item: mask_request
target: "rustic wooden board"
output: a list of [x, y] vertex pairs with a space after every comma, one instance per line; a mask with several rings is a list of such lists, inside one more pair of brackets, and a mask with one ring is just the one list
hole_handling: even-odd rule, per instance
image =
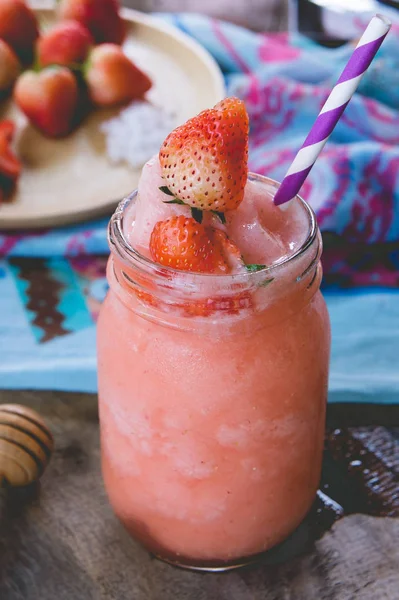
[[[19, 402], [36, 409], [47, 419], [55, 436], [56, 448], [53, 459], [39, 486], [4, 493], [0, 516], [0, 596], [1, 600], [245, 600], [399, 600], [399, 519], [392, 517], [398, 515], [399, 407], [330, 406], [322, 490], [342, 504], [347, 513], [363, 509], [372, 514], [391, 514], [388, 518], [355, 514], [337, 520], [330, 531], [323, 531], [335, 521], [335, 515], [319, 502], [308, 523], [282, 553], [285, 560], [290, 554], [300, 554], [283, 563], [259, 566], [227, 574], [197, 574], [176, 569], [153, 559], [129, 537], [113, 515], [107, 502], [100, 475], [97, 406], [96, 398], [92, 395], [40, 392], [0, 392], [0, 402]], [[374, 480], [358, 466], [347, 467], [361, 456], [366, 470], [373, 470]], [[281, 556], [276, 553], [270, 562], [280, 562]]]

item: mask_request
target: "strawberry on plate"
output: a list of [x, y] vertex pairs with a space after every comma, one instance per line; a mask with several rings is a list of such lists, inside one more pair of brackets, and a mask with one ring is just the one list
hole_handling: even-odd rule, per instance
[[49, 137], [59, 137], [67, 135], [73, 129], [78, 103], [78, 86], [75, 78], [68, 68], [61, 66], [48, 67], [37, 73], [33, 71], [27, 71], [19, 77], [14, 90], [14, 100], [18, 106], [36, 128]]
[[9, 120], [0, 121], [0, 174], [9, 179], [16, 182], [21, 170], [21, 165], [11, 148], [11, 143], [13, 139], [15, 131], [15, 126], [13, 122]]
[[223, 100], [212, 109], [204, 111], [170, 133], [160, 150], [159, 156], [162, 172], [167, 188], [179, 200], [196, 209], [220, 212], [236, 209], [243, 200], [248, 171], [248, 143], [249, 121], [244, 102], [234, 97]]
[[4, 40], [14, 51], [24, 63], [28, 63], [33, 59], [34, 45], [39, 34], [35, 14], [27, 5], [23, 0], [0, 0], [0, 38]]
[[89, 30], [97, 44], [108, 42], [118, 44], [123, 42], [125, 35], [125, 26], [124, 22], [119, 14], [119, 4], [117, 0], [60, 0], [59, 5], [59, 14], [62, 20], [74, 20], [79, 22]]
[[7, 93], [12, 87], [19, 74], [21, 66], [17, 57], [13, 50], [7, 43], [0, 39], [0, 97]]
[[37, 43], [37, 53], [38, 61], [41, 67], [55, 64], [67, 66], [73, 66], [85, 61], [89, 52], [90, 47], [95, 43], [89, 31], [80, 23], [76, 21], [63, 21], [46, 33], [40, 37]]
[[145, 93], [151, 88], [152, 83], [148, 76], [144, 73], [126, 56], [118, 45], [112, 44], [101, 44], [93, 49], [89, 57], [87, 65], [85, 69], [85, 79], [88, 89], [90, 98], [95, 105], [105, 107], [128, 103], [132, 100], [142, 98]]
[[0, 202], [11, 193], [14, 188], [21, 171], [21, 164], [10, 146], [13, 139], [15, 131], [15, 126], [13, 122], [9, 120], [0, 121]]

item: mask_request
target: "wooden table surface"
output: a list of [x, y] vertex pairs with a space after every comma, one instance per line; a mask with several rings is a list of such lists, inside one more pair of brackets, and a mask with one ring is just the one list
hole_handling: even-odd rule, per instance
[[97, 400], [93, 395], [43, 392], [0, 392], [0, 402], [18, 402], [35, 408], [46, 418], [55, 436], [56, 448], [53, 459], [40, 484], [26, 489], [3, 491], [0, 512], [0, 600], [297, 600], [399, 600], [399, 518], [398, 476], [399, 472], [399, 407], [329, 406], [325, 457], [321, 490], [335, 501], [330, 507], [345, 511], [345, 517], [336, 520], [337, 512], [319, 501], [308, 521], [279, 553], [272, 554], [267, 564], [225, 574], [201, 574], [179, 570], [154, 559], [128, 536], [113, 514], [107, 502], [100, 475]]

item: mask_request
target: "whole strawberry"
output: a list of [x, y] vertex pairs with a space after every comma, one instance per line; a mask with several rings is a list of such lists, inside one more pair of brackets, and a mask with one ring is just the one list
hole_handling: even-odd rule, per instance
[[71, 67], [77, 64], [84, 62], [94, 41], [89, 31], [83, 25], [76, 21], [63, 21], [39, 38], [37, 45], [37, 55], [38, 61], [41, 67], [57, 64]]
[[16, 53], [23, 63], [28, 63], [33, 60], [34, 46], [36, 40], [39, 34], [35, 15], [31, 9], [27, 6], [23, 0], [0, 0], [0, 38], [4, 40]]
[[89, 57], [88, 63], [85, 72], [85, 79], [87, 84], [89, 95], [93, 103], [99, 106], [106, 107], [127, 103], [134, 99], [141, 98], [150, 88], [152, 84], [148, 76], [144, 73], [126, 56], [118, 45], [112, 44], [101, 44], [93, 49]]
[[119, 4], [117, 0], [60, 0], [59, 5], [59, 14], [62, 20], [74, 20], [79, 22], [89, 30], [93, 37], [96, 43], [104, 43], [108, 42], [118, 44], [123, 42], [125, 35], [125, 25], [119, 14]]
[[20, 64], [16, 55], [7, 43], [0, 39], [0, 98], [10, 90], [18, 76], [20, 71]]
[[212, 109], [204, 111], [173, 131], [166, 139], [160, 151], [159, 156], [162, 172], [166, 185], [174, 196], [189, 206], [202, 210], [222, 212], [236, 209], [243, 199], [247, 177], [248, 143], [249, 120], [244, 103], [236, 98], [226, 98]]
[[75, 78], [68, 68], [61, 66], [48, 67], [37, 73], [33, 71], [26, 71], [18, 80], [14, 89], [14, 100], [35, 127], [49, 137], [59, 137], [67, 135], [73, 128], [78, 102], [78, 88]]
[[219, 273], [228, 272], [228, 266], [219, 245], [213, 243], [211, 236], [205, 227], [197, 222], [192, 218], [181, 215], [171, 217], [156, 224], [150, 237], [150, 251], [152, 259], [161, 265], [181, 270], [202, 273]]

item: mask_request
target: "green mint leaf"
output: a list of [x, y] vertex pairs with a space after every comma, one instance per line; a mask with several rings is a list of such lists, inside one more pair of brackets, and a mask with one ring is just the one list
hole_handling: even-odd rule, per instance
[[172, 204], [185, 205], [185, 203], [181, 200], [177, 198], [172, 199], [174, 200], [164, 201], [163, 202], [163, 203]]
[[160, 185], [159, 190], [166, 194], [170, 196], [174, 196], [173, 192], [171, 192], [167, 186], [161, 186]]
[[199, 209], [195, 208], [191, 208], [191, 214], [194, 219], [200, 224], [202, 223], [203, 215], [203, 211]]
[[215, 211], [212, 210], [211, 212], [219, 218], [222, 224], [225, 224], [226, 222], [226, 218], [224, 213], [223, 212]]
[[266, 269], [266, 265], [258, 264], [249, 264], [245, 265], [247, 270], [250, 272], [256, 272], [264, 269], [265, 267]]

